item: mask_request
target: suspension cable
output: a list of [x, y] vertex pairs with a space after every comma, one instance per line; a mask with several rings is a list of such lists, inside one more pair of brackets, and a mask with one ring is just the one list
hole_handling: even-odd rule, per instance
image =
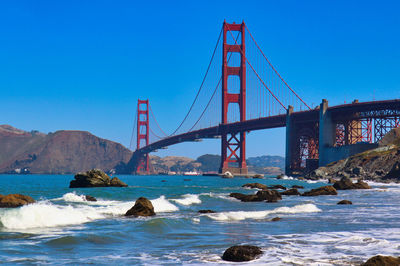
[[278, 76], [281, 80], [294, 94], [299, 100], [311, 110], [310, 106], [306, 104], [298, 94], [291, 88], [281, 76], [270, 62], [261, 49], [258, 44], [255, 40], [253, 36], [249, 30], [246, 24], [245, 23], [245, 27], [247, 31], [256, 45], [256, 46], [259, 50], [270, 66], [273, 70]]
[[153, 117], [156, 124], [156, 125], [165, 136], [166, 137], [168, 137], [168, 133], [167, 135], [165, 132], [160, 126], [153, 112], [150, 104], [149, 103], [149, 107], [151, 114]]
[[135, 129], [137, 125], [137, 116], [138, 110], [136, 110], [134, 121], [132, 133], [130, 141], [130, 143], [129, 147], [132, 151], [132, 144], [135, 132]]
[[215, 55], [219, 42], [220, 41], [223, 30], [221, 29], [217, 42], [212, 55], [211, 59], [207, 68], [206, 72], [199, 89], [193, 102], [189, 110], [183, 120], [177, 128], [171, 135], [173, 135], [181, 128], [183, 124], [186, 120], [194, 106], [195, 102], [196, 102], [201, 91], [204, 83], [208, 74], [210, 68]]

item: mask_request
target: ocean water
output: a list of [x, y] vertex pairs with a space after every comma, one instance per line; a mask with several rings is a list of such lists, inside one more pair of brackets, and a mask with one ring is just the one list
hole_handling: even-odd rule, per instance
[[[376, 254], [400, 256], [400, 185], [371, 183], [373, 190], [339, 191], [339, 195], [313, 197], [285, 196], [278, 203], [252, 202], [245, 203], [229, 197], [230, 192], [253, 193], [257, 190], [241, 188], [244, 183], [257, 182], [269, 185], [280, 184], [289, 187], [293, 185], [303, 185], [306, 190], [327, 184], [322, 182], [308, 182], [290, 179], [278, 180], [273, 178], [261, 179], [247, 179], [243, 178], [227, 179], [203, 176], [186, 177], [182, 176], [118, 176], [130, 186], [126, 188], [94, 188], [68, 189], [69, 181], [74, 178], [70, 175], [0, 175], [0, 194], [20, 193], [32, 196], [38, 203], [14, 209], [0, 209], [0, 264], [9, 265], [21, 264], [26, 265], [54, 264], [59, 265], [203, 265], [234, 264], [221, 259], [223, 252], [232, 245], [247, 244], [260, 246], [265, 254], [260, 258], [242, 265], [357, 265]], [[126, 218], [122, 215], [134, 205], [135, 200], [143, 195], [152, 201], [157, 215], [149, 218]], [[213, 209], [217, 214], [198, 214], [199, 209]], [[82, 195], [90, 195], [97, 198], [98, 202], [87, 202]], [[336, 205], [342, 199], [352, 200], [353, 205]], [[283, 219], [274, 223], [270, 220], [277, 216]]]

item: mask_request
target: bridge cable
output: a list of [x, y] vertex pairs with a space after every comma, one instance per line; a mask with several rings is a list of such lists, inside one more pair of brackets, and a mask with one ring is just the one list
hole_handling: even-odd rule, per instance
[[[264, 86], [270, 93], [278, 102], [286, 111], [287, 109], [281, 102], [273, 93], [264, 82], [255, 70], [247, 58], [244, 54], [241, 48], [237, 43], [236, 39], [235, 41], [235, 44], [238, 45], [238, 46], [244, 58], [258, 78], [262, 83]], [[235, 39], [230, 29], [229, 28], [228, 24], [227, 26], [228, 30], [230, 33], [233, 39]]]
[[217, 42], [212, 55], [211, 59], [207, 68], [206, 72], [199, 89], [193, 102], [189, 110], [183, 120], [178, 127], [170, 136], [174, 135], [181, 127], [189, 115], [202, 89], [204, 83], [208, 74], [210, 68], [216, 52], [218, 45], [222, 35], [223, 29], [221, 29]]
[[256, 45], [256, 46], [259, 50], [265, 59], [273, 70], [278, 76], [281, 80], [294, 94], [299, 100], [311, 110], [311, 107], [305, 103], [299, 95], [291, 88], [281, 76], [270, 62], [261, 49], [251, 33], [248, 28], [246, 24], [245, 25], [246, 29], [249, 34]]
[[165, 136], [168, 137], [169, 135], [165, 133], [165, 132], [160, 126], [153, 112], [150, 103], [149, 106], [150, 112], [156, 124], [156, 125]]

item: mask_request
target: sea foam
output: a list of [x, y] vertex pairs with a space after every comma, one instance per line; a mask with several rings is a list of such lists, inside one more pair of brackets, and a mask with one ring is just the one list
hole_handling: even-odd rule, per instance
[[200, 204], [202, 202], [199, 198], [199, 195], [191, 194], [187, 194], [182, 196], [184, 197], [181, 199], [172, 199], [173, 201], [178, 203], [178, 204], [187, 206], [189, 205], [196, 204]]
[[321, 211], [318, 207], [313, 204], [303, 204], [290, 207], [280, 207], [272, 210], [260, 211], [237, 211], [225, 212], [209, 214], [204, 214], [213, 220], [222, 221], [238, 221], [248, 219], [262, 219], [272, 214], [276, 214], [280, 213], [285, 214], [306, 213], [319, 212]]
[[158, 198], [151, 201], [153, 205], [155, 213], [160, 212], [171, 212], [178, 211], [179, 209], [179, 208], [168, 201], [165, 197], [166, 196], [162, 196]]

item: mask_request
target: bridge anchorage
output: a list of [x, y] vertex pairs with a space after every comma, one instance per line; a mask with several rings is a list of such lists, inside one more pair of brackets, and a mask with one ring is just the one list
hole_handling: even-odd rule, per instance
[[229, 23], [224, 22], [206, 71], [194, 100], [179, 126], [170, 134], [165, 133], [157, 121], [148, 100], [138, 100], [136, 121], [131, 140], [131, 149], [134, 138], [136, 142], [136, 149], [128, 165], [128, 173], [148, 174], [152, 171], [149, 159], [150, 152], [183, 142], [197, 142], [205, 138], [221, 138], [221, 159], [220, 172], [229, 171], [234, 174], [247, 174], [246, 155], [246, 133], [255, 130], [286, 127], [286, 154], [285, 173], [289, 175], [302, 174], [329, 163], [377, 146], [377, 142], [391, 129], [400, 125], [400, 100], [375, 101], [362, 103], [355, 101], [350, 104], [328, 107], [328, 100], [323, 100], [319, 107], [311, 109], [287, 83], [268, 60], [243, 21], [241, 24]]

